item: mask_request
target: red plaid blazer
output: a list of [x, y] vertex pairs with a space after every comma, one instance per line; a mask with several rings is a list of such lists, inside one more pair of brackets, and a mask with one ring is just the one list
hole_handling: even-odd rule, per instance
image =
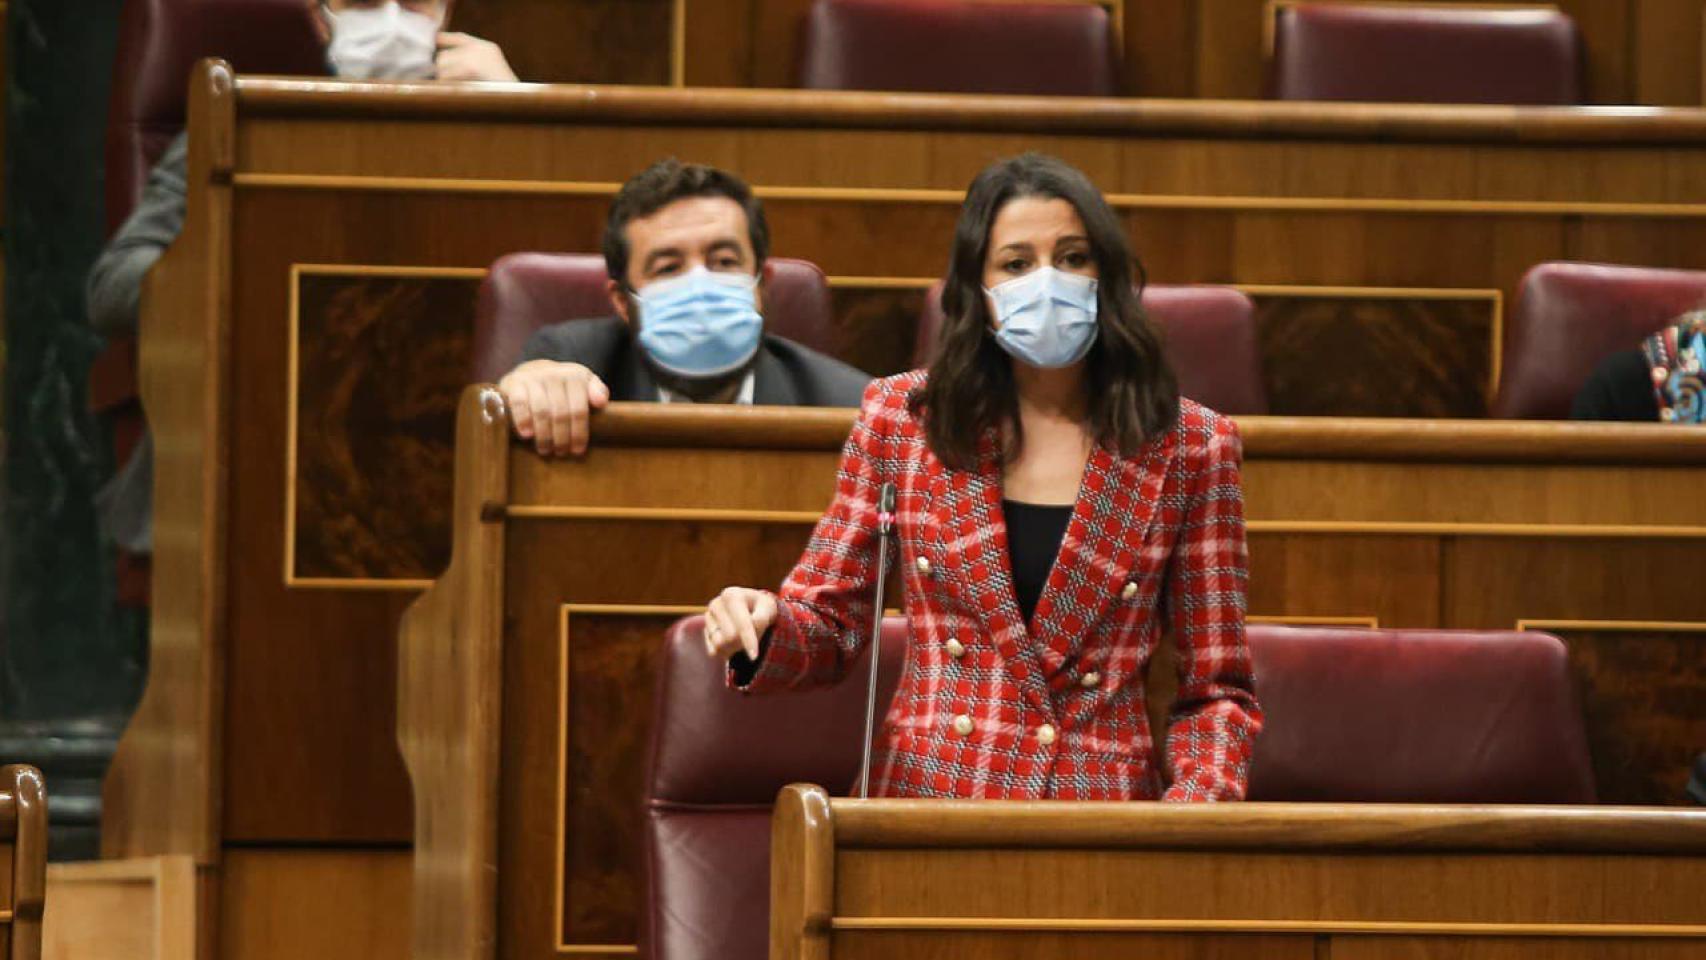
[[[897, 486], [896, 542], [911, 633], [905, 669], [879, 735], [872, 791], [893, 797], [1233, 800], [1244, 796], [1253, 740], [1262, 725], [1244, 632], [1246, 563], [1238, 433], [1232, 421], [1183, 399], [1178, 424], [1128, 459], [1095, 447], [1057, 558], [1029, 625], [1015, 602], [1001, 502], [1002, 465], [997, 434], [984, 437], [976, 470], [949, 470], [928, 450], [921, 421], [907, 410], [907, 398], [925, 376], [916, 372], [873, 382], [843, 452], [834, 499], [778, 595], [779, 616], [743, 689], [758, 692], [836, 682], [869, 640], [873, 578], [877, 576], [877, 502], [885, 481]], [[1168, 728], [1166, 770], [1153, 754], [1143, 681], [1166, 619], [1180, 654], [1178, 698]]]

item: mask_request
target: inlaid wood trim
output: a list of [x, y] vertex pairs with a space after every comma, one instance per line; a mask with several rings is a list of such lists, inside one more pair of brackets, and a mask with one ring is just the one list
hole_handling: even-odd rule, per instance
[[414, 578], [330, 577], [287, 577], [286, 588], [297, 590], [330, 590], [388, 592], [419, 592], [428, 589], [435, 581], [431, 579]]
[[[1202, 210], [1227, 212], [1376, 213], [1407, 215], [1549, 216], [1674, 219], [1706, 218], [1706, 203], [1388, 198], [1297, 197], [1246, 195], [1176, 195], [1109, 193], [1104, 197], [1115, 209], [1150, 210]], [[236, 188], [277, 190], [593, 196], [610, 198], [621, 187], [618, 183], [510, 179], [251, 173], [233, 174]], [[901, 204], [961, 204], [963, 191], [944, 189], [783, 186], [753, 186], [754, 193], [763, 200]]]
[[1549, 619], [1518, 619], [1515, 629], [1519, 631], [1529, 631], [1638, 632], [1695, 633], [1706, 633], [1706, 622], [1688, 621], [1595, 620]]
[[568, 791], [569, 704], [569, 650], [571, 617], [577, 614], [586, 616], [683, 617], [703, 612], [704, 606], [643, 604], [586, 604], [564, 603], [559, 605], [558, 712], [557, 786], [555, 851], [556, 865], [553, 880], [553, 929], [549, 938], [558, 955], [597, 956], [628, 956], [637, 954], [637, 944], [569, 944], [563, 941], [563, 913], [567, 838], [566, 815]]
[[1245, 523], [1250, 533], [1287, 534], [1393, 535], [1476, 537], [1511, 537], [1557, 539], [1622, 539], [1685, 540], [1706, 538], [1706, 526], [1681, 525], [1675, 526], [1646, 525], [1503, 523], [1459, 522], [1339, 521], [1250, 520]]
[[302, 278], [310, 276], [343, 276], [389, 278], [437, 278], [470, 279], [483, 278], [487, 272], [484, 268], [402, 265], [291, 263], [288, 273], [286, 414], [283, 528], [283, 583], [289, 589], [384, 590], [421, 591], [432, 585], [430, 579], [404, 578], [384, 578], [300, 577], [296, 575], [296, 541], [300, 379], [300, 287]]
[[1260, 624], [1290, 626], [1347, 627], [1375, 629], [1379, 629], [1379, 619], [1374, 616], [1319, 616], [1297, 615], [1248, 615], [1245, 620], [1249, 624]]
[[670, 69], [670, 86], [683, 89], [686, 85], [686, 8], [687, 0], [673, 0], [671, 12]]
[[703, 508], [595, 507], [536, 505], [512, 505], [504, 509], [507, 517], [524, 520], [609, 520], [643, 522], [753, 523], [779, 525], [813, 525], [822, 517], [822, 511], [794, 511]]
[[993, 933], [1073, 932], [1194, 932], [1401, 936], [1607, 938], [1656, 938], [1689, 939], [1706, 938], [1706, 924], [1485, 923], [1473, 922], [1405, 921], [1067, 918], [862, 917], [834, 917], [830, 922], [832, 930], [850, 932], [931, 931]]

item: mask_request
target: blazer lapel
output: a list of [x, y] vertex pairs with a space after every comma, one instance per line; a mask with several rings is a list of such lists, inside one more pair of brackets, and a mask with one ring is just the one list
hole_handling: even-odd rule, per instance
[[1146, 445], [1134, 458], [1119, 457], [1098, 444], [1093, 449], [1061, 547], [1035, 611], [1035, 643], [1046, 677], [1055, 677], [1069, 658], [1077, 654], [1084, 638], [1131, 577], [1148, 528], [1156, 513], [1174, 443], [1174, 434], [1170, 432]]
[[1042, 665], [1016, 601], [1002, 502], [1002, 464], [998, 434], [992, 430], [980, 441], [978, 462], [974, 470], [950, 470], [938, 467], [933, 483], [930, 509], [944, 568], [940, 576], [954, 581], [987, 636], [992, 640], [1024, 694], [1043, 710], [1051, 709]]

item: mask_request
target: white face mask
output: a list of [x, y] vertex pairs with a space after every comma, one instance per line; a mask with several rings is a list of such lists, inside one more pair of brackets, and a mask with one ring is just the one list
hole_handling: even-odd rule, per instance
[[433, 78], [435, 71], [437, 36], [441, 24], [437, 18], [419, 12], [404, 10], [396, 0], [388, 0], [382, 6], [351, 8], [338, 13], [327, 12], [332, 22], [328, 59], [335, 76], [352, 79], [416, 80]]

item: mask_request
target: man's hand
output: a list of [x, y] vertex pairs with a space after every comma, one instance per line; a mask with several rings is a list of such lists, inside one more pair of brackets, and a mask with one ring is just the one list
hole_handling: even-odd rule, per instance
[[591, 411], [602, 409], [609, 400], [609, 389], [602, 380], [581, 364], [534, 359], [520, 365], [503, 377], [498, 386], [510, 411], [513, 428], [521, 438], [532, 441], [541, 456], [580, 455], [586, 451], [589, 439], [589, 418]]
[[437, 37], [438, 47], [436, 58], [436, 79], [446, 81], [478, 81], [515, 82], [517, 78], [501, 49], [495, 43], [461, 32], [440, 32]]

